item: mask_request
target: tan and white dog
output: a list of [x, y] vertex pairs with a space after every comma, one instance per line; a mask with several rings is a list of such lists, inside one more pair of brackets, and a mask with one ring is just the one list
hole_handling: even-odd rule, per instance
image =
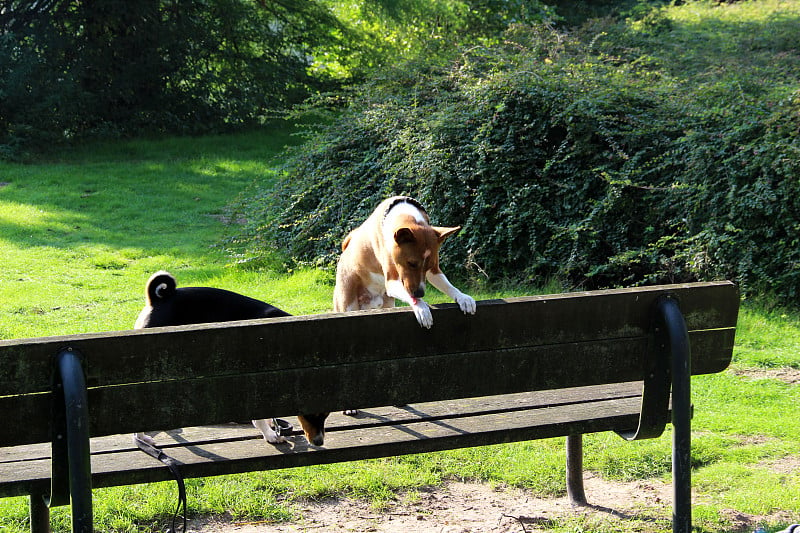
[[334, 311], [341, 311], [393, 307], [396, 299], [411, 305], [418, 323], [423, 327], [430, 328], [434, 322], [430, 308], [421, 298], [425, 295], [426, 281], [453, 299], [465, 314], [474, 314], [476, 310], [475, 300], [452, 285], [439, 267], [439, 248], [445, 239], [459, 231], [461, 227], [432, 227], [425, 209], [413, 197], [397, 196], [383, 201], [363, 224], [351, 232], [344, 240], [342, 246], [343, 251], [338, 263], [334, 296]]

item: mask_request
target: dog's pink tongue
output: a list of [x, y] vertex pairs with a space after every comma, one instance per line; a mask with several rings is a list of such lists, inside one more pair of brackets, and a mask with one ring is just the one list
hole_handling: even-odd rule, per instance
[[418, 299], [414, 297], [412, 297], [411, 302], [412, 300], [412, 305], [417, 305], [418, 303]]

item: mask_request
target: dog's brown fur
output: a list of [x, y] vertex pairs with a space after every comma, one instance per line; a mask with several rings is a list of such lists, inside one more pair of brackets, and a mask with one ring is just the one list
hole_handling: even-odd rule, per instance
[[384, 307], [393, 307], [395, 298], [410, 304], [420, 325], [431, 328], [432, 320], [429, 306], [420, 298], [424, 297], [426, 280], [456, 301], [465, 313], [474, 314], [476, 301], [450, 284], [439, 265], [439, 249], [444, 240], [459, 231], [460, 227], [438, 227], [430, 225], [428, 214], [420, 204], [411, 198], [399, 196], [390, 198], [381, 203], [365, 222], [346, 237], [342, 246], [343, 251], [338, 263], [333, 303], [335, 311], [347, 311]]

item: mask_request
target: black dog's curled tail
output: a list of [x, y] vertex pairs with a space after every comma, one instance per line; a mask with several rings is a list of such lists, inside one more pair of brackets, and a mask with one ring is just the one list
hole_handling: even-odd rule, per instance
[[176, 292], [177, 283], [175, 277], [167, 271], [159, 271], [152, 275], [148, 281], [146, 287], [146, 296], [148, 304], [151, 305], [155, 302], [165, 300], [173, 296]]

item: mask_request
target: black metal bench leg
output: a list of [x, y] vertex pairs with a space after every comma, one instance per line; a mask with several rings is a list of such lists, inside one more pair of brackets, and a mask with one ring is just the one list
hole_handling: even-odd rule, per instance
[[50, 533], [50, 526], [49, 522], [50, 516], [49, 509], [42, 494], [34, 494], [30, 495], [29, 512], [31, 533]]
[[[81, 362], [77, 352], [69, 348], [60, 352], [57, 357], [57, 365], [64, 399], [65, 435], [57, 436], [57, 440], [66, 439], [66, 450], [69, 480], [69, 492], [72, 514], [72, 533], [93, 533], [91, 473], [89, 439], [87, 390]], [[59, 501], [63, 497], [58, 495]]]
[[692, 512], [691, 507], [691, 408], [690, 386], [691, 364], [689, 339], [684, 319], [674, 298], [664, 298], [661, 303], [661, 309], [668, 332], [669, 345], [671, 357], [672, 388], [673, 456], [672, 460], [673, 476], [673, 533], [689, 533], [691, 529]]
[[567, 436], [566, 447], [566, 463], [567, 477], [566, 481], [568, 497], [573, 505], [586, 506], [587, 502], [584, 489], [583, 476], [583, 459], [582, 434]]

